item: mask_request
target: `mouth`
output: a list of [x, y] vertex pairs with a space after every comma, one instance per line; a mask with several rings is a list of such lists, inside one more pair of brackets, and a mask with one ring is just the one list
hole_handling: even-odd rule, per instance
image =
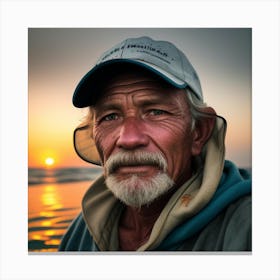
[[142, 177], [148, 176], [152, 176], [159, 173], [160, 171], [158, 167], [154, 165], [122, 165], [124, 166], [119, 166], [119, 167], [115, 169], [113, 173], [114, 173], [117, 175], [124, 176], [131, 175], [144, 176]]

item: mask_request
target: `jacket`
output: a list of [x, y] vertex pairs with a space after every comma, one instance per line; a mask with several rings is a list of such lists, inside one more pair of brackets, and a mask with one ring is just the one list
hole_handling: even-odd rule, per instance
[[[224, 119], [217, 117], [216, 125], [211, 137], [206, 145], [202, 160], [202, 164], [198, 164], [192, 177], [175, 192], [168, 202], [155, 223], [148, 241], [136, 251], [251, 251], [251, 176], [247, 171], [240, 169], [232, 162], [224, 159], [225, 148], [224, 141], [226, 126]], [[58, 251], [118, 251], [118, 222], [125, 206], [107, 189], [103, 174], [89, 188], [82, 201], [82, 211], [72, 223], [63, 237]]]

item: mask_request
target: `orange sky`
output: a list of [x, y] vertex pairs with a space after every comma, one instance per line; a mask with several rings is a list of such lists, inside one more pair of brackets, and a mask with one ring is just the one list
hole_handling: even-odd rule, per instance
[[[34, 106], [40, 109], [34, 111], [29, 116], [29, 167], [34, 167], [45, 166], [45, 159], [49, 157], [54, 158], [54, 166], [60, 167], [65, 166], [65, 167], [76, 166], [89, 166], [89, 164], [81, 160], [76, 154], [73, 147], [72, 136], [74, 128], [79, 124], [75, 120], [75, 114], [79, 118], [79, 117], [74, 108], [71, 115], [71, 109], [67, 110], [63, 109], [63, 102], [53, 102], [47, 99], [42, 109], [40, 105], [36, 105], [35, 101], [31, 102], [29, 106]], [[81, 112], [80, 117], [82, 119], [82, 114]]]
[[54, 167], [91, 166], [87, 163], [82, 161], [75, 153], [72, 142], [72, 133], [83, 117], [85, 110], [74, 108], [72, 104], [72, 94], [77, 84], [83, 75], [93, 67], [99, 55], [104, 51], [127, 37], [135, 37], [143, 35], [151, 36], [156, 39], [168, 40], [173, 42], [186, 53], [200, 76], [205, 101], [221, 115], [227, 119], [228, 125], [226, 144], [226, 157], [240, 165], [246, 167], [251, 167], [251, 31], [247, 29], [112, 29], [36, 29], [30, 28], [28, 35], [28, 76], [29, 108], [28, 147], [29, 167], [45, 167], [45, 159], [50, 156], [55, 160]]

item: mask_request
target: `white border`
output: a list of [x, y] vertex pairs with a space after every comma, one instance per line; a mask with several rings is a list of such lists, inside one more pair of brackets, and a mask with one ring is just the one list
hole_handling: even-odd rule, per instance
[[[280, 279], [279, 264], [279, 184], [279, 32], [279, 1], [273, 1], [165, 1], [83, 1], [8, 1], [1, 1], [1, 170], [1, 238], [0, 279], [162, 279]], [[143, 255], [101, 255], [27, 255], [27, 196], [26, 192], [27, 178], [27, 27], [111, 27], [253, 27], [253, 189], [254, 193], [253, 226], [253, 255]]]

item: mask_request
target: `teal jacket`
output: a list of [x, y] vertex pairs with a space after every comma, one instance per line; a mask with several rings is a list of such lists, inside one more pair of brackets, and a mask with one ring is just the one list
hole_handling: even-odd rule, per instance
[[[157, 247], [152, 249], [154, 251], [251, 251], [252, 246], [251, 241], [251, 177], [250, 173], [242, 169], [238, 169], [231, 161], [225, 161], [222, 175], [217, 189], [211, 199], [201, 211], [191, 217], [187, 218], [179, 225], [174, 228]], [[89, 230], [82, 212], [72, 223], [63, 238], [59, 247], [59, 251], [100, 251]]]

